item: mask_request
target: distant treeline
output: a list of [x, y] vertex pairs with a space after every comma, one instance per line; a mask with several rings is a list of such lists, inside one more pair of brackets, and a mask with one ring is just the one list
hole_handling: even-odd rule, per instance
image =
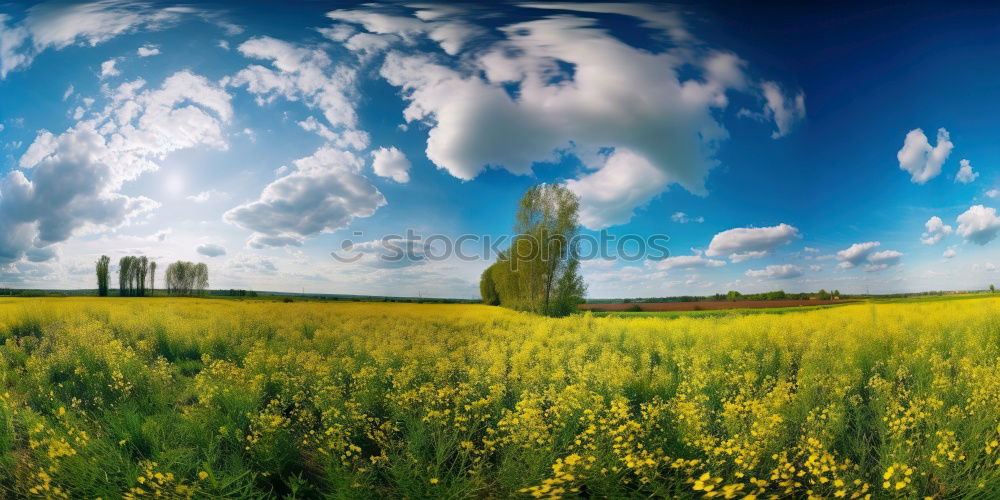
[[730, 291], [725, 294], [717, 294], [702, 296], [694, 296], [688, 295], [682, 296], [612, 299], [596, 299], [588, 300], [589, 303], [664, 303], [687, 302], [724, 301], [757, 301], [780, 300], [807, 300], [811, 299], [828, 300], [835, 298], [849, 298], [840, 294], [839, 290], [827, 291], [822, 289], [817, 292], [788, 293], [782, 290], [749, 294], [744, 294], [737, 291]]
[[827, 300], [835, 298], [844, 299], [882, 299], [911, 298], [929, 296], [939, 296], [974, 293], [995, 292], [995, 287], [991, 287], [984, 290], [933, 291], [887, 294], [842, 294], [837, 290], [827, 291], [822, 289], [817, 292], [787, 293], [781, 290], [751, 294], [745, 294], [735, 291], [731, 291], [725, 294], [717, 294], [702, 296], [687, 295], [683, 296], [632, 298], [598, 299], [587, 299], [588, 303], [663, 303], [686, 302], [725, 301], [806, 300], [810, 299]]
[[237, 289], [230, 289], [226, 290], [208, 290], [209, 295], [214, 296], [242, 297], [256, 297], [258, 296], [257, 292], [251, 290]]

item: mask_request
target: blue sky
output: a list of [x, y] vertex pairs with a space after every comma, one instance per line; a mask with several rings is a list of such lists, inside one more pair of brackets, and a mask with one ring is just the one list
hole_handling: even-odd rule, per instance
[[[164, 264], [177, 259], [204, 261], [210, 266], [212, 287], [361, 294], [475, 297], [484, 261], [450, 259], [386, 265], [373, 241], [387, 234], [509, 234], [517, 200], [526, 188], [539, 182], [564, 183], [580, 196], [586, 232], [670, 236], [668, 260], [591, 260], [583, 265], [591, 297], [651, 296], [782, 289], [886, 292], [980, 288], [999, 280], [996, 236], [1000, 233], [997, 122], [1000, 111], [1000, 8], [955, 2], [943, 7], [786, 7], [719, 4], [673, 5], [630, 3], [353, 4], [101, 2], [0, 4], [0, 285], [52, 288], [91, 287], [97, 255], [144, 254]], [[358, 245], [362, 259], [343, 264], [330, 256], [347, 238]]]

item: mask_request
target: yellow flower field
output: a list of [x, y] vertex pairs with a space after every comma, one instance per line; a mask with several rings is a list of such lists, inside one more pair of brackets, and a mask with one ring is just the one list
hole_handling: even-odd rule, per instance
[[526, 496], [703, 497], [987, 498], [1000, 496], [1000, 300], [991, 298], [852, 305], [816, 311], [709, 318], [596, 318], [585, 314], [554, 320], [487, 306], [374, 303], [280, 302], [152, 298], [0, 299], [0, 497], [435, 497], [442, 498]]

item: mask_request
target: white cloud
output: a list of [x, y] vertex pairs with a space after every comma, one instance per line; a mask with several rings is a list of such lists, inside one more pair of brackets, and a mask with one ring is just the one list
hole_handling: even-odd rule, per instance
[[692, 217], [684, 212], [678, 211], [671, 216], [671, 220], [683, 224], [691, 222], [696, 223], [700, 223], [704, 222], [704, 218], [700, 216], [696, 217]]
[[317, 28], [317, 31], [325, 37], [333, 41], [340, 42], [344, 42], [354, 34], [356, 33], [356, 29], [348, 24], [335, 24], [328, 28]]
[[903, 254], [900, 252], [892, 250], [885, 250], [871, 253], [868, 257], [868, 264], [865, 268], [866, 271], [879, 271], [898, 264]]
[[809, 269], [814, 272], [818, 272], [823, 270], [823, 266], [814, 264], [809, 266]]
[[305, 120], [298, 122], [298, 125], [305, 130], [313, 132], [323, 138], [335, 147], [342, 149], [351, 149], [360, 151], [366, 148], [369, 142], [369, 135], [364, 131], [352, 129], [346, 129], [339, 133], [335, 132], [312, 116], [310, 116]]
[[786, 97], [776, 82], [763, 82], [762, 89], [765, 100], [765, 116], [774, 121], [776, 128], [771, 137], [776, 139], [787, 135], [795, 124], [805, 118], [805, 98], [804, 93], [800, 92], [793, 97]]
[[158, 203], [144, 197], [130, 197], [120, 193], [123, 184], [158, 168], [157, 162], [173, 151], [201, 146], [226, 148], [220, 128], [229, 120], [232, 112], [227, 94], [202, 77], [183, 70], [167, 78], [160, 88], [143, 91], [144, 81], [129, 82], [109, 91], [109, 105], [57, 136], [42, 129], [18, 162], [19, 168], [31, 171], [30, 181], [22, 170], [12, 170], [0, 182], [0, 261], [9, 262], [17, 260], [33, 249], [40, 249], [67, 239], [74, 234], [119, 226], [157, 207]]
[[[346, 37], [348, 49], [359, 51], [362, 58], [369, 56], [374, 44], [377, 51], [385, 50], [384, 44], [369, 34], [386, 35], [397, 35], [408, 43], [413, 43], [416, 36], [423, 35], [438, 43], [447, 54], [456, 56], [469, 40], [486, 32], [481, 28], [462, 21], [464, 11], [457, 8], [437, 10], [436, 15], [424, 15], [422, 19], [387, 14], [378, 12], [359, 10], [339, 10], [330, 12], [326, 15], [331, 19], [360, 25], [369, 32]], [[346, 35], [331, 29], [320, 32], [332, 39]], [[369, 35], [362, 42], [354, 41], [360, 36]]]
[[881, 244], [875, 240], [870, 242], [858, 243], [853, 244], [846, 249], [837, 252], [836, 257], [840, 262], [839, 267], [844, 268], [850, 268], [855, 267], [861, 264], [865, 264], [865, 270], [870, 272], [882, 270], [895, 265], [899, 263], [903, 254], [894, 250], [889, 250], [875, 251]]
[[345, 227], [355, 218], [370, 216], [386, 202], [383, 196], [361, 173], [362, 161], [350, 152], [323, 147], [310, 156], [293, 161], [295, 168], [291, 173], [274, 181], [264, 188], [258, 200], [233, 208], [223, 215], [227, 222], [255, 232], [250, 241], [251, 246], [298, 246], [305, 239]]
[[123, 34], [135, 32], [139, 29], [156, 30], [172, 25], [184, 15], [196, 13], [196, 9], [174, 6], [156, 9], [151, 3], [105, 0], [77, 4], [57, 2], [42, 3], [29, 8], [23, 21], [9, 25], [10, 17], [0, 13], [0, 78], [5, 78], [8, 73], [28, 67], [41, 52], [50, 49], [59, 50], [72, 45], [84, 45], [95, 46]]
[[810, 247], [806, 246], [808, 247], [804, 247], [804, 251], [808, 253], [820, 253], [820, 250], [816, 248]]
[[363, 62], [383, 52], [388, 49], [395, 37], [388, 35], [379, 35], [368, 33], [359, 33], [350, 37], [344, 44], [347, 49], [358, 54], [358, 56]]
[[730, 255], [730, 260], [734, 263], [739, 263], [744, 261], [763, 257], [769, 254], [769, 251], [747, 251]]
[[783, 223], [776, 226], [756, 228], [735, 228], [718, 233], [713, 237], [706, 252], [707, 256], [729, 256], [733, 262], [737, 262], [766, 255], [781, 246], [790, 243], [801, 236], [796, 227]]
[[217, 257], [222, 256], [226, 254], [226, 250], [223, 246], [215, 244], [201, 244], [196, 247], [196, 252], [203, 255], [210, 257]]
[[709, 259], [699, 255], [686, 255], [684, 256], [678, 256], [670, 257], [654, 262], [653, 266], [660, 270], [679, 269], [686, 269], [720, 267], [727, 263], [721, 260]]
[[403, 153], [394, 147], [386, 148], [382, 147], [372, 152], [373, 160], [373, 170], [378, 176], [390, 178], [399, 183], [407, 183], [409, 180], [409, 170], [411, 166], [410, 162]]
[[239, 45], [238, 50], [246, 57], [270, 61], [274, 69], [254, 64], [240, 71], [232, 78], [231, 85], [246, 87], [249, 92], [257, 96], [258, 103], [263, 105], [281, 96], [290, 101], [301, 100], [309, 106], [321, 111], [328, 124], [335, 127], [342, 126], [351, 130], [356, 126], [357, 116], [353, 102], [356, 70], [342, 64], [335, 65], [323, 50], [300, 47], [280, 40], [268, 37], [256, 37]]
[[836, 257], [841, 262], [840, 267], [848, 268], [856, 266], [866, 261], [874, 250], [876, 248], [880, 246], [880, 242], [874, 241], [859, 243], [853, 244], [846, 249], [837, 252]]
[[910, 131], [906, 136], [903, 147], [897, 152], [897, 158], [901, 169], [911, 174], [911, 182], [923, 184], [940, 174], [942, 166], [951, 153], [954, 147], [947, 130], [943, 128], [938, 129], [936, 146], [932, 147], [922, 129], [918, 128]]
[[645, 158], [629, 150], [619, 149], [608, 156], [602, 168], [593, 173], [577, 179], [571, 179], [566, 182], [567, 187], [581, 198], [580, 220], [583, 225], [591, 229], [601, 229], [614, 225], [626, 223], [634, 214], [635, 209], [644, 205], [661, 193], [669, 181], [668, 175], [654, 166]]
[[148, 57], [158, 55], [161, 53], [158, 46], [151, 44], [147, 44], [138, 48], [137, 51], [138, 56], [143, 57]]
[[227, 262], [226, 267], [229, 271], [244, 274], [248, 273], [253, 274], [259, 274], [272, 275], [277, 273], [277, 266], [273, 259], [254, 254], [240, 253], [235, 255]]
[[990, 189], [984, 194], [988, 197], [992, 199], [996, 199], [996, 198], [1000, 197], [1000, 189]]
[[955, 246], [950, 246], [943, 252], [942, 256], [947, 259], [951, 259], [957, 255], [957, 251], [955, 250]]
[[960, 162], [960, 168], [955, 178], [955, 181], [965, 184], [973, 182], [979, 176], [979, 172], [974, 172], [972, 167], [970, 161], [966, 159], [962, 159]]
[[[704, 177], [717, 163], [714, 152], [729, 135], [716, 116], [729, 104], [728, 92], [741, 91], [766, 99], [765, 90], [772, 95], [770, 112], [782, 135], [805, 111], [802, 97], [773, 99], [776, 86], [748, 85], [744, 70], [747, 64], [735, 55], [686, 45], [658, 53], [636, 49], [615, 38], [591, 20], [566, 14], [499, 27], [502, 38], [462, 54], [462, 65], [443, 65], [441, 56], [415, 52], [413, 42], [420, 35], [436, 39], [426, 19], [437, 21], [456, 12], [448, 9], [424, 9], [419, 19], [370, 11], [336, 11], [328, 15], [335, 20], [356, 24], [373, 34], [398, 36], [401, 41], [386, 54], [379, 73], [391, 84], [400, 88], [408, 104], [403, 119], [429, 125], [426, 155], [435, 165], [466, 181], [488, 168], [502, 168], [516, 174], [530, 174], [535, 164], [558, 161], [561, 155], [577, 155], [586, 166], [582, 174], [566, 184], [581, 197], [581, 223], [592, 229], [627, 222], [636, 210], [675, 183], [696, 194], [705, 195]], [[532, 7], [590, 12], [618, 12], [634, 16], [679, 38], [684, 32], [676, 14], [646, 6], [533, 4]], [[452, 36], [463, 31], [452, 24], [439, 41], [447, 54], [458, 54], [463, 45]]]
[[997, 216], [995, 208], [976, 205], [971, 207], [957, 218], [958, 226], [956, 232], [967, 240], [978, 245], [984, 245], [995, 239], [1000, 229], [1000, 217]]
[[925, 222], [926, 231], [921, 236], [921, 242], [926, 245], [933, 245], [937, 243], [946, 236], [950, 234], [953, 230], [952, 226], [944, 224], [942, 220], [937, 216], [933, 216]]
[[782, 265], [768, 265], [765, 269], [755, 270], [746, 270], [746, 277], [771, 279], [789, 279], [799, 277], [803, 275], [803, 271], [800, 267], [790, 264]]
[[74, 94], [75, 90], [74, 86], [71, 84], [66, 90], [63, 95], [62, 100], [65, 101]]
[[116, 65], [119, 59], [113, 58], [102, 63], [101, 66], [100, 78], [103, 79], [120, 75], [120, 70], [116, 69]]

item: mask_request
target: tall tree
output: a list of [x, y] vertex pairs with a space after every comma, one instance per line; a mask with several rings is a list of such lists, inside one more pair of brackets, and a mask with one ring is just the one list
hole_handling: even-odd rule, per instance
[[149, 281], [150, 295], [153, 295], [155, 292], [155, 279], [156, 269], [157, 265], [155, 261], [151, 261], [149, 264]]
[[129, 296], [130, 294], [129, 286], [131, 269], [132, 257], [128, 256], [123, 256], [119, 261], [118, 271], [119, 281], [119, 296]]
[[103, 297], [108, 295], [109, 268], [110, 258], [103, 254], [98, 260], [96, 265], [96, 269], [98, 288], [98, 295]]
[[491, 288], [486, 281], [492, 281], [492, 290], [496, 291], [502, 306], [554, 316], [569, 314], [583, 298], [585, 287], [580, 277], [575, 238], [579, 232], [579, 201], [576, 195], [562, 185], [542, 184], [529, 189], [519, 202], [514, 228], [516, 235], [509, 250], [500, 255], [497, 262], [481, 279], [481, 289], [488, 292]]

